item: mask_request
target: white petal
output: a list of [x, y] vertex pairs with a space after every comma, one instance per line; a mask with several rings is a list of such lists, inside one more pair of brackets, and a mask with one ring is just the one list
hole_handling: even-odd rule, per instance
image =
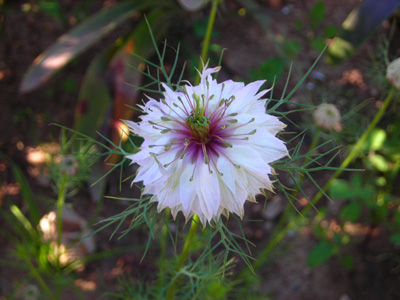
[[196, 171], [196, 175], [194, 180], [196, 180], [196, 193], [199, 199], [199, 205], [201, 212], [194, 212], [198, 214], [203, 214], [209, 222], [215, 214], [216, 216], [220, 203], [220, 193], [217, 175], [215, 173], [211, 174], [209, 172], [208, 167], [205, 163], [198, 160], [198, 165]]

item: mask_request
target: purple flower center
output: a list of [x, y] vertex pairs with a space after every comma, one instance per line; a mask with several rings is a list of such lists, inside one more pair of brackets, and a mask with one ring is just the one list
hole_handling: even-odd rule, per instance
[[[199, 95], [194, 94], [190, 97], [183, 87], [184, 100], [180, 97], [178, 97], [180, 104], [174, 103], [170, 106], [165, 100], [161, 100], [172, 112], [161, 117], [162, 124], [151, 122], [154, 128], [160, 130], [164, 134], [173, 133], [168, 144], [159, 146], [163, 146], [165, 153], [169, 151], [173, 151], [177, 154], [172, 161], [163, 165], [165, 169], [175, 162], [187, 156], [194, 165], [193, 173], [190, 179], [192, 181], [198, 163], [204, 162], [208, 167], [210, 174], [216, 171], [220, 176], [224, 175], [217, 169], [217, 159], [221, 155], [227, 158], [235, 167], [239, 168], [225, 153], [225, 148], [232, 148], [232, 142], [239, 140], [248, 140], [248, 135], [254, 134], [256, 130], [243, 134], [236, 133], [237, 129], [254, 121], [254, 118], [244, 124], [237, 124], [238, 120], [233, 118], [239, 114], [235, 113], [226, 114], [227, 109], [235, 98], [233, 95], [228, 99], [218, 99], [218, 105], [210, 112], [210, 101], [215, 101], [213, 95]], [[185, 117], [177, 113], [178, 108], [184, 113]], [[158, 145], [152, 145], [149, 147], [155, 147]]]

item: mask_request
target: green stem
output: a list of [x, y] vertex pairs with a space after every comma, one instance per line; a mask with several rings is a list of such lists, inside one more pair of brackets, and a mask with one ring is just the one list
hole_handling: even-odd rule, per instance
[[170, 218], [171, 212], [169, 208], [166, 208], [164, 212], [165, 222], [162, 228], [162, 233], [160, 243], [160, 250], [159, 271], [159, 275], [158, 277], [160, 281], [159, 280], [159, 285], [162, 289], [165, 283], [165, 275], [164, 275], [166, 268], [166, 259], [165, 261], [166, 253], [167, 240], [168, 234], [168, 223]]
[[[57, 204], [57, 259], [57, 275], [61, 282], [61, 273], [60, 256], [62, 255], [61, 251], [62, 237], [62, 227], [63, 229], [62, 218], [63, 206], [64, 206], [67, 188], [66, 178], [64, 175], [61, 179], [58, 195]], [[56, 299], [61, 299], [61, 286], [58, 282], [57, 287]]]
[[[190, 229], [185, 241], [182, 251], [179, 256], [178, 261], [176, 267], [176, 272], [179, 272], [183, 266], [188, 256], [190, 250], [193, 243], [199, 222], [199, 218], [198, 215], [194, 215], [192, 221]], [[167, 292], [166, 300], [170, 300], [175, 299], [177, 281], [179, 277], [178, 275], [171, 284]]]
[[[339, 177], [343, 171], [358, 155], [361, 148], [382, 117], [390, 103], [393, 97], [395, 92], [394, 87], [390, 91], [383, 104], [366, 130], [343, 162], [341, 164], [339, 168], [333, 175], [325, 184], [322, 189], [322, 190], [326, 192], [335, 179]], [[313, 207], [310, 204], [301, 210], [301, 215], [297, 217], [286, 225], [286, 227], [278, 233], [276, 235], [276, 229], [273, 235], [274, 237], [268, 245], [263, 251], [260, 256], [259, 259], [254, 267], [255, 270], [261, 266], [264, 262], [270, 253], [279, 243], [286, 235], [288, 231], [294, 228], [298, 222], [298, 218], [299, 219], [303, 216]], [[314, 205], [321, 199], [323, 195], [322, 191], [319, 191], [312, 199], [311, 201]]]
[[[218, 5], [219, 0], [215, 0], [212, 2], [212, 6], [209, 18], [205, 37], [203, 41], [201, 56], [201, 61], [199, 65], [199, 70], [201, 70], [205, 61], [207, 61], [208, 57], [209, 46], [212, 34], [216, 16]], [[198, 227], [199, 219], [198, 215], [193, 215], [192, 221], [190, 229], [183, 248], [181, 253], [180, 253], [176, 267], [176, 272], [179, 272], [183, 266], [186, 260], [190, 250]], [[168, 289], [166, 299], [171, 300], [175, 298], [176, 290], [176, 286], [179, 276], [178, 274], [171, 284]], [[200, 75], [198, 75], [195, 81], [195, 85], [200, 84]]]
[[[207, 61], [208, 60], [208, 56], [209, 46], [212, 34], [216, 16], [218, 4], [219, 0], [215, 0], [212, 2], [212, 6], [206, 31], [206, 33], [205, 37], [203, 41], [201, 56], [201, 60], [199, 64], [198, 70], [202, 70], [203, 66], [203, 63]], [[200, 81], [200, 75], [198, 74], [195, 83], [196, 86]]]
[[51, 299], [56, 299], [48, 286], [35, 267], [30, 260], [26, 257], [24, 257], [25, 262], [30, 270], [32, 274], [35, 278], [44, 291], [50, 298]]
[[57, 204], [57, 246], [60, 247], [62, 243], [62, 217], [63, 207], [65, 202], [66, 188], [66, 181], [64, 176], [61, 180], [61, 182], [58, 195]]

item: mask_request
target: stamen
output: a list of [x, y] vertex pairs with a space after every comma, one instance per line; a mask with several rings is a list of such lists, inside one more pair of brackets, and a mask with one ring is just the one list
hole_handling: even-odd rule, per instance
[[233, 147], [232, 144], [231, 144], [225, 140], [220, 137], [221, 136], [216, 135], [213, 135], [209, 137], [214, 137], [222, 141], [226, 147], [227, 148], [231, 148]]
[[190, 142], [189, 143], [189, 139], [186, 138], [184, 143], [185, 147], [182, 152], [180, 156], [180, 159], [183, 159], [186, 152], [186, 150]]
[[195, 164], [192, 174], [192, 175], [189, 180], [191, 183], [193, 181], [195, 172], [197, 166], [197, 162], [196, 160]]
[[205, 164], [208, 164], [209, 162], [209, 157], [208, 157], [205, 145], [205, 143], [202, 143], [202, 147], [204, 159]]
[[212, 155], [211, 157], [210, 155], [210, 159], [213, 166], [215, 170], [219, 176], [223, 176], [223, 173], [219, 171], [215, 162]]

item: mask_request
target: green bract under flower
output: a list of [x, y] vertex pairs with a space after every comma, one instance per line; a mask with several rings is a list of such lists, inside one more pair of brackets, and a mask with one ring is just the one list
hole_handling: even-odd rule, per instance
[[165, 85], [164, 99], [160, 101], [151, 98], [142, 108], [145, 114], [140, 123], [125, 121], [130, 130], [144, 138], [140, 152], [127, 157], [140, 166], [134, 182], [144, 182], [143, 194], [153, 194], [152, 201], [157, 201], [159, 210], [169, 207], [175, 218], [179, 210], [188, 218], [197, 213], [203, 225], [212, 220], [217, 220], [221, 214], [228, 215], [231, 211], [241, 217], [244, 213], [243, 207], [246, 200], [255, 201], [255, 197], [263, 189], [272, 190], [272, 182], [268, 176], [274, 172], [269, 164], [289, 154], [286, 147], [275, 135], [286, 126], [275, 117], [265, 113], [266, 100], [261, 98], [270, 90], [259, 91], [264, 80], [246, 84], [229, 80], [222, 83], [213, 80], [210, 74], [220, 71], [219, 67], [202, 70], [200, 84], [196, 86], [186, 85], [175, 92]]

